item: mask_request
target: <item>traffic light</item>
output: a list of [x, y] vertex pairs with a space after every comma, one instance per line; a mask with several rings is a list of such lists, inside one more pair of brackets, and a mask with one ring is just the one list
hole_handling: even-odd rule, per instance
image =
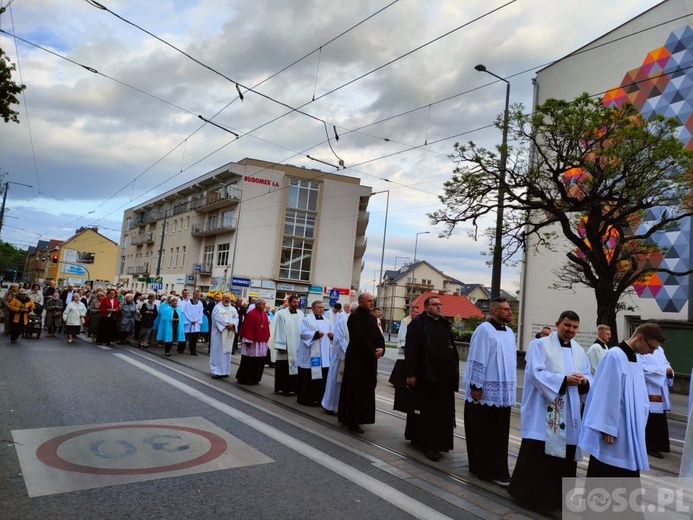
[[45, 262], [46, 261], [46, 257], [44, 256], [41, 257], [41, 262]]
[[52, 263], [58, 263], [58, 255], [52, 255], [51, 260], [52, 258]]

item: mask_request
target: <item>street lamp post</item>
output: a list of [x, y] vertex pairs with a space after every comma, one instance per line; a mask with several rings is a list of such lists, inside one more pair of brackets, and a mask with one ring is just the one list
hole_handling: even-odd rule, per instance
[[395, 259], [394, 269], [396, 272], [397, 268], [397, 260], [400, 259], [410, 260], [411, 258], [412, 257], [396, 256]]
[[[381, 292], [380, 288], [382, 284], [383, 278], [384, 254], [385, 254], [386, 238], [388, 217], [389, 209], [389, 200], [390, 190], [381, 190], [383, 191], [373, 192], [370, 196], [387, 192], [386, 206], [382, 246], [381, 256], [380, 271], [378, 286], [378, 303], [381, 308], [385, 307], [384, 303], [384, 299], [380, 302]], [[388, 328], [388, 333], [390, 333], [392, 325], [390, 321]], [[383, 314], [387, 315], [386, 313]]]
[[491, 288], [491, 299], [500, 297], [501, 268], [502, 260], [502, 237], [503, 223], [504, 201], [504, 187], [507, 164], [507, 141], [509, 118], [510, 82], [506, 79], [501, 77], [490, 71], [482, 64], [479, 64], [474, 67], [478, 72], [484, 72], [506, 83], [506, 91], [504, 115], [503, 120], [499, 178], [498, 187], [498, 193], [497, 214], [493, 252]]
[[417, 257], [418, 240], [418, 236], [424, 234], [429, 234], [430, 232], [431, 231], [427, 231], [423, 232], [420, 232], [416, 234], [415, 244], [414, 257], [414, 265], [416, 265]]

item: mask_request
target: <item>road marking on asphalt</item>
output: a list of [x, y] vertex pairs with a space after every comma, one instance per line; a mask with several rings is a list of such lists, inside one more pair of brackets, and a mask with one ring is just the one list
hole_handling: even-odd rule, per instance
[[113, 349], [112, 348], [104, 345], [95, 344], [93, 345], [100, 349], [109, 351]]
[[275, 428], [200, 391], [124, 354], [116, 353], [114, 355], [166, 383], [254, 429], [315, 462], [381, 498], [416, 518], [425, 519], [442, 519], [449, 518], [432, 508], [356, 469]]
[[29, 496], [34, 497], [86, 489], [207, 472], [273, 462], [273, 460], [201, 417], [183, 418], [20, 430], [13, 430], [12, 434]]

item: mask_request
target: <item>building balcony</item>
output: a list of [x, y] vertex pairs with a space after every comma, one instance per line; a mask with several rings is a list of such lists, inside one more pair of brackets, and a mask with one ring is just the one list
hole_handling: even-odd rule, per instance
[[367, 240], [365, 236], [357, 236], [354, 251], [354, 258], [362, 258], [365, 253], [367, 245]]
[[137, 246], [141, 246], [146, 243], [146, 244], [150, 244], [154, 243], [153, 231], [147, 233], [143, 233], [136, 235], [130, 236], [130, 241], [131, 245]]
[[200, 264], [200, 269], [198, 274], [206, 276], [208, 276], [212, 274], [213, 267], [213, 263], [206, 264], [202, 263], [204, 264]]
[[367, 226], [369, 222], [369, 211], [359, 211], [357, 222], [357, 226], [356, 235], [365, 235]]
[[405, 285], [409, 291], [413, 291], [419, 289], [423, 291], [426, 291], [435, 289], [435, 286], [432, 284], [427, 284], [415, 282], [410, 282]]
[[166, 213], [164, 209], [153, 209], [147, 212], [137, 215], [134, 221], [134, 225], [142, 227], [148, 224], [164, 218]]
[[239, 203], [241, 199], [241, 190], [233, 186], [229, 185], [207, 192], [206, 196], [197, 197], [192, 200], [191, 207], [198, 212], [202, 213], [206, 213], [232, 206]]
[[203, 237], [227, 232], [231, 232], [236, 230], [236, 224], [237, 223], [233, 222], [227, 225], [213, 224], [208, 223], [193, 225], [191, 234], [195, 237]]
[[147, 263], [142, 264], [144, 265], [131, 266], [127, 266], [126, 269], [126, 274], [131, 275], [149, 274], [149, 264]]

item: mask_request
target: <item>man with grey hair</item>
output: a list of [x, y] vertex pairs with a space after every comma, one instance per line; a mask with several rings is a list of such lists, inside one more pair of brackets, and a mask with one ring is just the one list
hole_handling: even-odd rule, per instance
[[344, 424], [354, 433], [365, 433], [360, 424], [373, 424], [375, 420], [375, 390], [377, 382], [377, 361], [385, 353], [385, 340], [372, 313], [374, 306], [374, 298], [371, 293], [365, 292], [358, 296], [358, 308], [352, 312], [347, 321], [347, 327], [349, 335], [349, 342], [345, 357], [345, 368], [341, 387], [338, 412], [339, 422]]
[[297, 403], [309, 406], [316, 406], [320, 404], [325, 391], [325, 385], [330, 365], [330, 344], [333, 338], [332, 326], [324, 317], [324, 305], [321, 301], [317, 300], [311, 303], [311, 311], [302, 321], [300, 334], [301, 340], [298, 351], [297, 363], [298, 367], [298, 390]]
[[212, 378], [227, 378], [230, 374], [231, 354], [238, 327], [239, 318], [236, 310], [231, 304], [231, 293], [224, 293], [220, 302], [213, 309], [210, 327], [210, 367]]
[[355, 302], [344, 306], [344, 311], [336, 314], [335, 323], [333, 326], [334, 336], [330, 352], [330, 368], [327, 379], [325, 391], [321, 404], [326, 413], [330, 415], [335, 415], [338, 410], [339, 398], [343, 373], [344, 360], [349, 340], [349, 336], [347, 326], [347, 321], [352, 309], [355, 310], [359, 304]]

